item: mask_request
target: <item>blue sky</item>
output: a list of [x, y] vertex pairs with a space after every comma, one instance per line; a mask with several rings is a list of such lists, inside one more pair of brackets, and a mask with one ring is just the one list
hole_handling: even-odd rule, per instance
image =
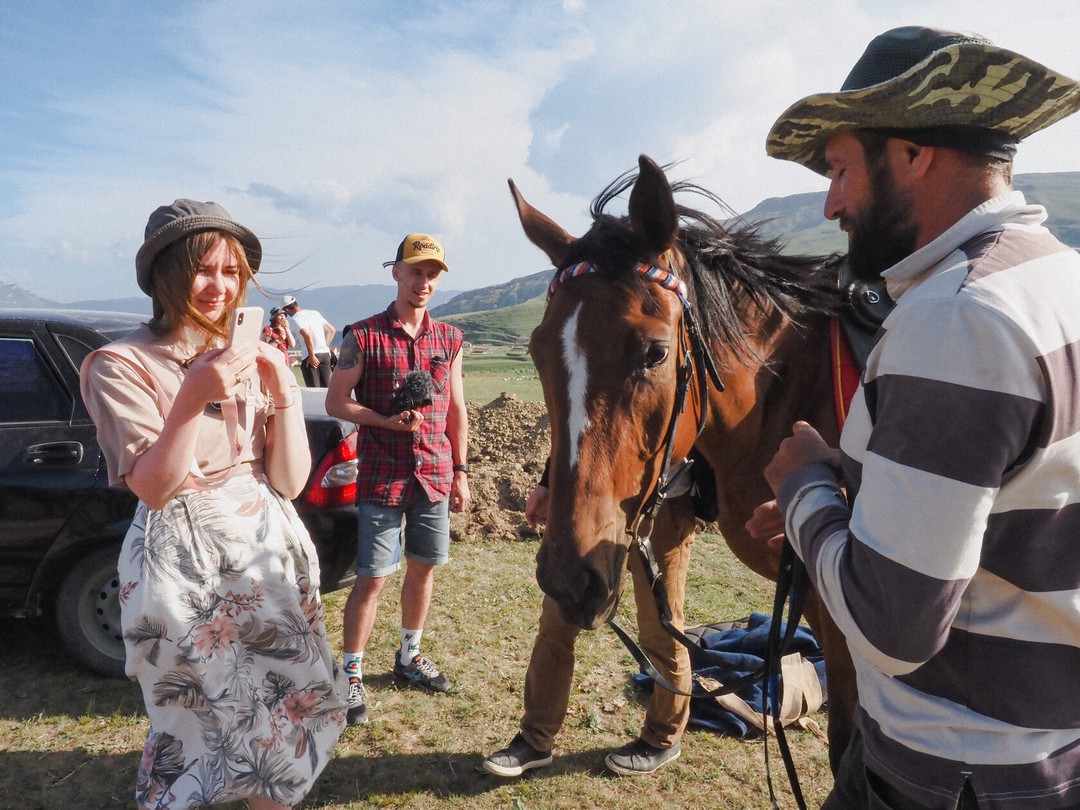
[[[585, 229], [590, 199], [645, 152], [662, 163], [677, 162], [673, 175], [711, 188], [740, 212], [768, 197], [825, 189], [825, 181], [801, 167], [767, 158], [763, 141], [773, 121], [789, 104], [810, 93], [837, 89], [871, 37], [896, 25], [923, 24], [981, 33], [1073, 77], [1080, 77], [1080, 4], [1073, 0], [940, 0], [668, 0], [537, 0], [177, 2], [5, 2], [0, 34], [0, 280], [60, 302], [137, 295], [133, 261], [150, 211], [180, 196], [219, 202], [263, 239], [266, 256], [259, 280], [276, 290], [344, 284], [388, 283], [387, 261], [405, 232], [426, 231], [444, 240], [451, 272], [444, 285], [469, 290], [544, 270], [547, 261], [522, 235], [505, 182], [511, 176], [529, 200], [573, 233]], [[1080, 114], [1030, 138], [1019, 150], [1017, 172], [1080, 171]]]

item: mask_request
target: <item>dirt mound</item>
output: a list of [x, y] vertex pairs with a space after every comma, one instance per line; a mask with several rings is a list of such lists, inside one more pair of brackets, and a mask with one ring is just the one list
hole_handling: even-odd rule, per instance
[[469, 433], [468, 461], [470, 468], [469, 483], [473, 502], [466, 514], [451, 514], [451, 532], [454, 540], [466, 541], [486, 536], [512, 540], [537, 538], [537, 533], [525, 523], [524, 506], [529, 493], [539, 480], [550, 448], [550, 424], [544, 403], [523, 401], [513, 394], [504, 393], [488, 404], [468, 403]]

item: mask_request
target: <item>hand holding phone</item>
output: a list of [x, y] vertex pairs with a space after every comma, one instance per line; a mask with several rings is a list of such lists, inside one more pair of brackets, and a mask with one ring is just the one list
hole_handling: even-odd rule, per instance
[[262, 331], [263, 311], [262, 307], [238, 307], [233, 314], [227, 347], [245, 347], [256, 344], [259, 340]]

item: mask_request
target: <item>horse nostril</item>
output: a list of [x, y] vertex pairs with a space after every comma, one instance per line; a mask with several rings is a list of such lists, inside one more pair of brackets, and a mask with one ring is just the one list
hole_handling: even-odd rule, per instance
[[585, 582], [582, 593], [582, 602], [595, 600], [606, 596], [607, 590], [605, 583], [605, 579], [600, 572], [590, 566], [585, 568]]
[[577, 551], [578, 543], [567, 542], [565, 537], [559, 537], [564, 542], [552, 543], [556, 536], [552, 532], [548, 531], [537, 553], [536, 580], [542, 591], [557, 604], [565, 620], [584, 629], [595, 629], [603, 624], [611, 613], [613, 604], [617, 603], [625, 561], [626, 549], [620, 544], [606, 539], [592, 543], [593, 552], [583, 556]]

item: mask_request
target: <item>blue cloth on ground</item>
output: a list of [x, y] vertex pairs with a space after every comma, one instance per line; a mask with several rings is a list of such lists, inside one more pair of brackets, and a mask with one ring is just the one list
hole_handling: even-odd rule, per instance
[[[772, 618], [758, 612], [743, 620], [696, 628], [685, 631], [688, 636], [700, 638], [701, 650], [690, 650], [693, 675], [714, 679], [722, 683], [730, 683], [763, 667]], [[758, 736], [760, 732], [713, 700], [700, 698], [691, 700], [690, 724], [734, 737], [745, 738]], [[791, 646], [785, 654], [797, 652], [813, 664], [827, 700], [823, 653], [812, 631], [805, 625], [796, 630]], [[758, 713], [762, 711], [763, 689], [759, 679], [735, 693]], [[636, 685], [650, 689], [655, 685], [649, 676], [639, 672], [632, 679]], [[705, 691], [695, 680], [693, 692], [702, 695]], [[769, 712], [773, 708], [770, 699]]]

